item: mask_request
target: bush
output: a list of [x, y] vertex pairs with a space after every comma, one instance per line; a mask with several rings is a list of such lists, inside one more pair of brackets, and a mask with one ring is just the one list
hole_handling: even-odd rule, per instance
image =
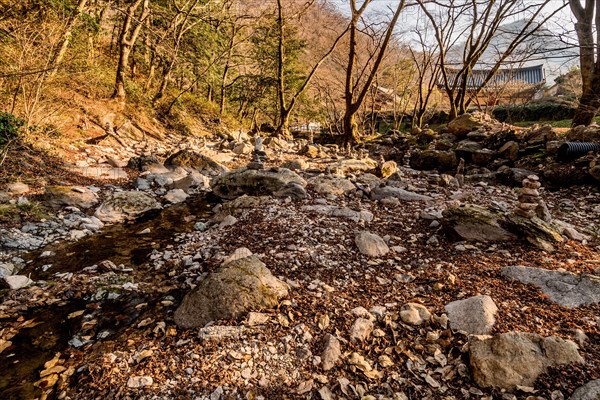
[[511, 123], [529, 121], [557, 121], [571, 119], [575, 112], [575, 107], [563, 104], [553, 103], [534, 103], [515, 106], [502, 106], [496, 107], [493, 111], [493, 117], [502, 122]]
[[3, 112], [0, 111], [0, 147], [5, 145], [10, 142], [14, 140], [19, 136], [20, 130], [25, 124], [25, 121], [21, 119], [16, 117], [12, 114]]

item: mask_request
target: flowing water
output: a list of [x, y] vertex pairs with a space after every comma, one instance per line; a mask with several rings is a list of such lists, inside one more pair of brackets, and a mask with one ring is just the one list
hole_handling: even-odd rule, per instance
[[[69, 346], [69, 341], [81, 328], [81, 318], [67, 318], [74, 311], [92, 309], [94, 318], [98, 321], [95, 332], [106, 331], [113, 337], [136, 321], [142, 313], [135, 305], [147, 302], [146, 313], [160, 300], [146, 297], [140, 293], [133, 293], [115, 300], [101, 302], [76, 298], [60, 303], [24, 311], [20, 314], [23, 320], [36, 322], [30, 327], [20, 329], [18, 334], [11, 339], [12, 346], [0, 353], [0, 399], [32, 399], [40, 396], [33, 384], [37, 381], [44, 364]], [[148, 212], [132, 223], [119, 224], [108, 227], [98, 234], [86, 237], [76, 242], [64, 242], [53, 244], [28, 255], [28, 266], [19, 274], [30, 275], [33, 280], [50, 279], [57, 272], [76, 272], [107, 259], [133, 269], [147, 262], [151, 252], [173, 244], [173, 237], [178, 233], [192, 231], [195, 223], [210, 216], [212, 198], [195, 196], [182, 203], [161, 210]], [[0, 319], [0, 328], [16, 323], [14, 319]], [[50, 257], [39, 257], [45, 251], [51, 251], [55, 254]], [[0, 293], [0, 299], [6, 298], [11, 292]], [[53, 265], [46, 269], [41, 267], [49, 264]]]

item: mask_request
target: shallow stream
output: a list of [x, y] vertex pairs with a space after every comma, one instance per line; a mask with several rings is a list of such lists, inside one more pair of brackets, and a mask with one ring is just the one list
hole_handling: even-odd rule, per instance
[[[35, 322], [31, 327], [23, 328], [11, 339], [12, 345], [0, 354], [0, 399], [33, 399], [41, 395], [34, 386], [45, 363], [70, 346], [69, 341], [81, 330], [82, 318], [68, 318], [71, 313], [82, 310], [92, 310], [93, 318], [98, 321], [95, 332], [109, 332], [106, 338], [115, 336], [153, 308], [159, 300], [135, 292], [114, 300], [101, 301], [74, 297], [70, 300], [48, 306], [25, 310], [19, 313], [22, 320]], [[160, 250], [173, 243], [175, 234], [192, 231], [195, 223], [209, 217], [214, 203], [212, 198], [201, 196], [192, 196], [185, 202], [161, 210], [148, 212], [133, 222], [109, 226], [98, 234], [86, 237], [76, 242], [59, 242], [25, 256], [29, 265], [19, 274], [28, 275], [34, 280], [53, 280], [56, 273], [75, 272], [108, 259], [118, 265], [135, 269], [147, 262], [153, 250]], [[15, 319], [0, 319], [0, 328], [15, 324]], [[0, 300], [5, 300], [11, 295], [9, 291], [0, 292]], [[149, 304], [141, 311], [135, 306], [142, 303]], [[42, 253], [48, 251], [54, 253], [49, 257], [41, 257]]]

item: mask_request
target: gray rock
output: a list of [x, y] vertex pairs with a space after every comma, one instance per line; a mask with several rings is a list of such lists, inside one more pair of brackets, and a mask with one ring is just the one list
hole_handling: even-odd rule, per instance
[[148, 180], [141, 177], [137, 177], [134, 183], [134, 187], [140, 190], [149, 190], [151, 187], [151, 185], [149, 181]]
[[493, 337], [485, 336], [473, 336], [470, 342], [469, 353], [474, 382], [481, 387], [495, 387], [508, 390], [513, 390], [518, 386], [532, 386], [539, 375], [545, 372], [548, 367], [575, 363], [584, 363], [583, 359], [577, 351], [577, 346], [574, 342], [556, 337], [542, 337], [536, 334], [516, 332], [507, 332]]
[[99, 202], [97, 195], [88, 188], [75, 186], [47, 186], [45, 194], [45, 203], [52, 208], [59, 208], [67, 206], [71, 206], [83, 209], [91, 208]]
[[486, 295], [472, 297], [467, 299], [455, 301], [448, 304], [445, 307], [451, 328], [456, 331], [463, 331], [469, 334], [479, 335], [488, 334], [492, 329], [495, 323], [495, 315], [498, 309], [492, 298]]
[[114, 168], [108, 165], [97, 165], [99, 166], [87, 167], [73, 167], [72, 171], [80, 175], [87, 177], [96, 179], [113, 180], [123, 180], [128, 179], [128, 175], [123, 169], [119, 168]]
[[214, 193], [218, 196], [225, 199], [234, 199], [243, 195], [255, 196], [270, 195], [282, 189], [290, 183], [295, 183], [301, 186], [306, 186], [306, 181], [292, 171], [281, 168], [276, 170], [263, 170], [241, 169], [225, 173], [213, 179], [211, 186]]
[[0, 278], [3, 278], [7, 276], [13, 275], [15, 272], [15, 265], [12, 263], [0, 263]]
[[410, 166], [418, 170], [437, 170], [441, 172], [450, 171], [455, 171], [458, 164], [458, 160], [455, 151], [427, 150], [423, 150], [421, 151], [415, 151], [412, 155], [410, 161]]
[[423, 195], [409, 191], [403, 189], [390, 186], [386, 186], [382, 187], [377, 187], [372, 189], [370, 196], [372, 200], [381, 200], [390, 197], [405, 201], [426, 201], [433, 200], [433, 198], [429, 196]]
[[389, 248], [382, 238], [378, 235], [363, 231], [357, 234], [355, 238], [355, 243], [361, 253], [366, 255], [370, 257], [378, 257], [383, 256], [389, 252]]
[[289, 197], [294, 200], [301, 200], [307, 198], [307, 192], [303, 186], [295, 182], [290, 182], [283, 187], [279, 190], [273, 193], [274, 196], [282, 198]]
[[141, 156], [135, 157], [130, 158], [126, 166], [131, 169], [135, 169], [140, 171], [144, 171], [148, 170], [148, 167], [152, 165], [161, 165], [159, 159], [155, 156]]
[[109, 156], [108, 158], [107, 156], [107, 163], [111, 166], [115, 168], [124, 168], [128, 165], [128, 161], [123, 160], [113, 157]]
[[216, 222], [220, 222], [222, 219], [228, 215], [239, 216], [245, 213], [247, 210], [257, 208], [264, 207], [266, 203], [268, 203], [271, 197], [263, 196], [257, 197], [244, 195], [237, 198], [223, 203], [218, 210], [218, 214], [213, 218]]
[[400, 317], [403, 322], [412, 325], [420, 325], [430, 320], [431, 314], [429, 310], [423, 305], [416, 303], [407, 303], [402, 306], [400, 313]]
[[579, 274], [522, 266], [508, 266], [503, 268], [501, 272], [503, 276], [509, 279], [518, 281], [525, 284], [532, 284], [538, 287], [548, 296], [550, 300], [565, 307], [572, 308], [590, 304], [596, 304], [600, 302], [600, 277], [595, 275]]
[[10, 275], [3, 278], [3, 286], [13, 290], [17, 290], [29, 286], [34, 282], [28, 277], [23, 275]]
[[309, 187], [312, 187], [314, 191], [320, 194], [325, 195], [333, 195], [340, 196], [349, 194], [356, 190], [356, 186], [351, 182], [347, 179], [341, 177], [331, 176], [318, 176], [311, 179], [308, 182]]
[[373, 322], [369, 319], [361, 318], [357, 318], [354, 322], [350, 329], [349, 334], [351, 340], [357, 342], [361, 342], [367, 339], [373, 330], [374, 326]]
[[292, 170], [292, 171], [303, 170], [307, 169], [309, 166], [308, 162], [302, 159], [298, 159], [296, 160], [292, 160], [287, 162], [282, 165], [282, 168], [286, 168]]
[[161, 209], [160, 203], [147, 194], [137, 191], [116, 192], [111, 198], [100, 205], [95, 213], [96, 217], [103, 222], [116, 222], [135, 217], [147, 211], [154, 209]]
[[600, 378], [589, 382], [575, 390], [569, 400], [600, 400]]
[[212, 177], [222, 174], [228, 171], [227, 168], [205, 155], [189, 150], [182, 150], [170, 156], [165, 162], [165, 166], [170, 167], [183, 167], [187, 169], [194, 169], [204, 175]]
[[287, 296], [288, 292], [287, 284], [275, 278], [257, 256], [251, 256], [228, 263], [206, 277], [196, 288], [186, 295], [174, 316], [176, 324], [183, 328], [201, 327], [213, 320], [237, 318], [244, 313], [273, 307], [277, 305], [280, 298]]
[[334, 367], [341, 357], [341, 348], [339, 340], [334, 336], [330, 334], [325, 335], [325, 343], [323, 351], [321, 355], [322, 367], [324, 371], [329, 371]]
[[503, 214], [493, 211], [488, 210], [482, 207], [474, 205], [462, 205], [458, 207], [450, 207], [443, 211], [442, 226], [453, 236], [457, 236], [465, 240], [485, 242], [492, 241], [507, 241], [516, 240], [517, 236], [508, 230]]
[[175, 181], [173, 183], [170, 187], [172, 189], [179, 189], [183, 190], [187, 193], [189, 193], [191, 189], [198, 188], [210, 188], [210, 179], [207, 177], [193, 170], [190, 174], [183, 178]]
[[341, 160], [337, 162], [331, 164], [326, 168], [332, 173], [340, 175], [346, 175], [350, 173], [367, 172], [373, 170], [377, 167], [377, 162], [371, 159], [364, 159], [360, 160], [352, 159], [348, 159], [346, 160]]
[[361, 222], [359, 221], [370, 222], [373, 220], [373, 214], [367, 210], [355, 211], [346, 207], [341, 207], [330, 205], [310, 205], [306, 206], [302, 206], [302, 210], [307, 211], [312, 211], [320, 214], [334, 217], [338, 217], [347, 218], [355, 222]]
[[180, 203], [186, 200], [188, 196], [188, 195], [184, 190], [180, 189], [171, 189], [164, 197], [164, 199], [169, 202], [174, 204], [176, 203]]
[[253, 147], [246, 143], [240, 143], [236, 145], [235, 146], [232, 150], [233, 153], [239, 155], [252, 153], [253, 149]]
[[478, 129], [488, 129], [495, 125], [501, 125], [496, 121], [494, 120], [487, 114], [479, 112], [475, 112], [471, 113], [464, 113], [448, 123], [447, 130], [458, 137], [464, 137], [471, 132]]
[[26, 184], [21, 182], [15, 182], [7, 185], [6, 189], [8, 193], [10, 193], [14, 195], [22, 195], [27, 193], [30, 191], [30, 187]]

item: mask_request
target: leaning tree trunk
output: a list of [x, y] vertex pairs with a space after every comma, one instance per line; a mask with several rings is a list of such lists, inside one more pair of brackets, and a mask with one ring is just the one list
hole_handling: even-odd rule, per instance
[[[125, 100], [126, 95], [125, 86], [125, 77], [131, 51], [137, 39], [143, 24], [149, 13], [149, 0], [141, 0], [137, 0], [128, 7], [122, 29], [120, 33], [119, 40], [120, 49], [119, 54], [119, 61], [117, 67], [114, 91], [112, 97], [121, 100]], [[135, 17], [135, 13], [140, 4], [142, 4], [142, 9], [140, 17], [133, 29], [130, 29]]]
[[83, 11], [85, 7], [87, 0], [79, 0], [78, 5], [72, 14], [67, 24], [59, 42], [59, 44], [52, 58], [51, 63], [52, 68], [50, 72], [50, 77], [54, 76], [63, 59], [68, 47], [72, 35], [73, 29], [77, 20], [79, 16]]

